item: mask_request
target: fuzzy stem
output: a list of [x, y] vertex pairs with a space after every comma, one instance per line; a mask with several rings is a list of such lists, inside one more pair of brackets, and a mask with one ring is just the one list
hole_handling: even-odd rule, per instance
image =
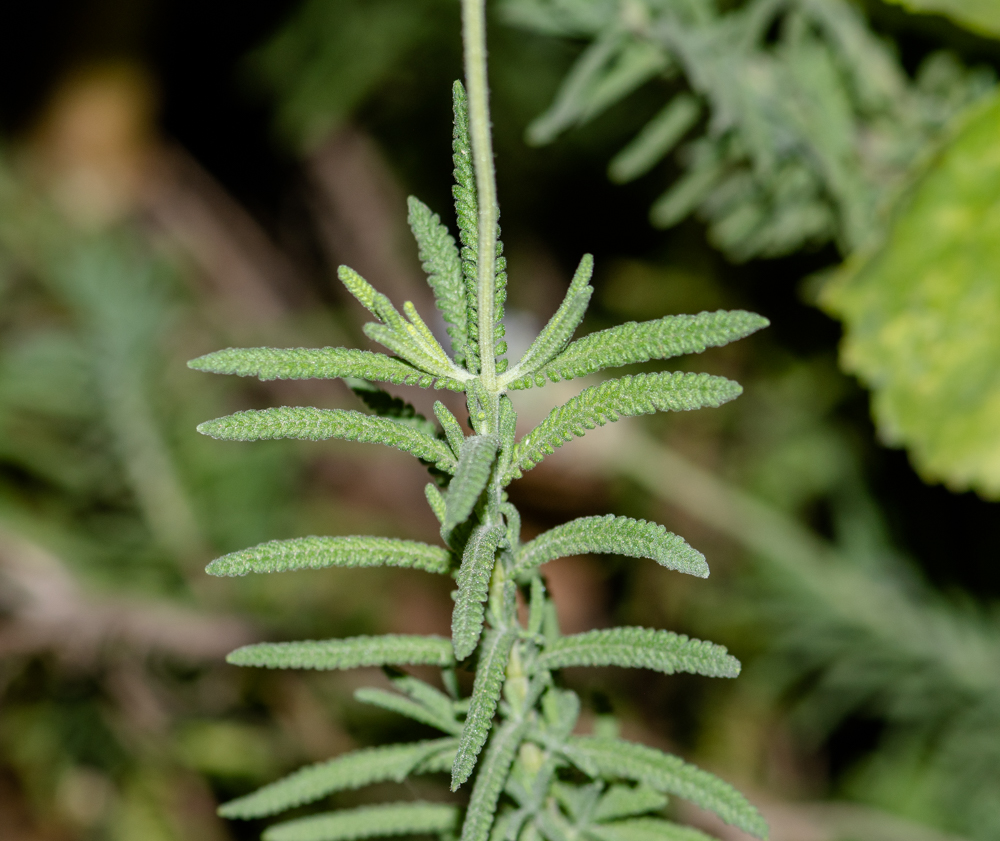
[[497, 218], [497, 197], [489, 112], [486, 52], [485, 0], [462, 0], [464, 56], [471, 145], [478, 200], [477, 287], [480, 360], [480, 375], [487, 392], [496, 392], [495, 342], [494, 332], [496, 240]]

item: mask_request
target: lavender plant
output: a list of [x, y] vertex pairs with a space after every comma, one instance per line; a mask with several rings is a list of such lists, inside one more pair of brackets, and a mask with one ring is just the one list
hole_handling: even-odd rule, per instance
[[[658, 524], [611, 515], [576, 519], [522, 543], [519, 516], [504, 488], [572, 438], [621, 417], [719, 406], [741, 394], [739, 384], [718, 376], [665, 372], [625, 376], [588, 387], [516, 441], [515, 410], [506, 392], [723, 345], [767, 326], [765, 318], [743, 311], [704, 313], [621, 325], [572, 341], [591, 296], [592, 257], [584, 255], [560, 307], [517, 363], [508, 367], [502, 322], [507, 278], [499, 227], [488, 105], [484, 0], [462, 0], [466, 87], [454, 83], [454, 191], [460, 246], [433, 212], [414, 197], [409, 200], [409, 220], [451, 344], [450, 356], [409, 301], [399, 310], [357, 273], [343, 265], [338, 277], [374, 318], [364, 333], [394, 355], [347, 348], [226, 349], [189, 362], [197, 370], [269, 379], [344, 378], [371, 412], [294, 407], [246, 411], [199, 425], [199, 432], [222, 440], [341, 439], [385, 444], [410, 453], [427, 465], [434, 480], [426, 486], [427, 501], [440, 523], [441, 546], [377, 537], [309, 537], [269, 542], [219, 558], [208, 566], [209, 574], [227, 576], [329, 567], [398, 566], [455, 577], [452, 637], [390, 635], [245, 646], [229, 655], [229, 662], [250, 667], [333, 669], [427, 665], [440, 667], [444, 690], [402, 672], [391, 679], [396, 690], [360, 689], [356, 698], [441, 730], [441, 738], [354, 751], [306, 768], [221, 807], [223, 817], [264, 818], [337, 792], [416, 774], [450, 772], [453, 791], [473, 779], [467, 807], [428, 802], [402, 802], [322, 813], [273, 825], [263, 833], [265, 841], [322, 841], [416, 834], [475, 841], [570, 841], [698, 841], [709, 836], [661, 817], [669, 795], [684, 798], [763, 840], [768, 830], [759, 813], [729, 784], [675, 756], [606, 734], [577, 735], [580, 698], [557, 681], [561, 667], [610, 665], [735, 678], [741, 666], [722, 646], [663, 630], [623, 627], [563, 636], [540, 568], [550, 559], [591, 552], [651, 559], [670, 570], [706, 578], [709, 570], [702, 554]], [[374, 385], [378, 382], [465, 392], [472, 435], [439, 400], [434, 409], [437, 425]], [[462, 698], [455, 672], [461, 666], [476, 671], [471, 695]], [[526, 625], [519, 620], [517, 592], [528, 604]]]

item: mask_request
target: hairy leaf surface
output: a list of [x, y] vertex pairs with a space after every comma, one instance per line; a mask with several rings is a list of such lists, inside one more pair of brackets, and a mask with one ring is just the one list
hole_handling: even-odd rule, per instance
[[445, 443], [407, 425], [385, 418], [367, 415], [352, 410], [324, 409], [309, 407], [280, 407], [262, 410], [248, 410], [200, 424], [197, 428], [201, 433], [217, 439], [243, 441], [283, 439], [288, 438], [317, 441], [334, 438], [387, 445], [403, 450], [448, 472], [453, 472], [457, 462]]
[[279, 668], [344, 669], [366, 666], [420, 664], [446, 666], [453, 662], [452, 647], [449, 640], [433, 636], [399, 635], [380, 635], [318, 641], [311, 640], [281, 643], [263, 643], [245, 646], [230, 653], [226, 659], [233, 665]]
[[703, 555], [688, 545], [681, 537], [669, 532], [661, 525], [643, 520], [606, 515], [580, 518], [553, 528], [520, 547], [515, 554], [515, 574], [523, 573], [553, 559], [589, 553], [611, 553], [637, 558], [649, 558], [667, 568], [705, 578], [710, 573]]
[[307, 766], [246, 796], [230, 801], [219, 808], [219, 813], [222, 817], [234, 819], [249, 819], [267, 816], [316, 800], [338, 791], [356, 789], [370, 784], [390, 780], [400, 783], [423, 762], [439, 753], [453, 752], [458, 739], [444, 738], [411, 743], [364, 749], [344, 754], [333, 759]]
[[768, 320], [756, 314], [740, 310], [730, 311], [721, 310], [693, 315], [675, 315], [641, 323], [630, 322], [591, 334], [573, 342], [555, 359], [530, 376], [521, 377], [508, 386], [513, 389], [521, 389], [544, 384], [546, 376], [553, 381], [577, 378], [605, 369], [700, 352], [710, 347], [718, 347], [747, 336], [767, 326]]
[[725, 378], [701, 374], [677, 372], [644, 374], [613, 379], [586, 389], [561, 407], [557, 407], [533, 430], [526, 435], [515, 447], [513, 462], [505, 481], [519, 477], [522, 471], [532, 468], [546, 455], [589, 430], [620, 418], [649, 414], [659, 411], [684, 411], [707, 407], [716, 407], [737, 397], [743, 391], [739, 384]]
[[429, 572], [447, 573], [451, 554], [445, 549], [416, 541], [364, 536], [324, 537], [309, 537], [269, 541], [250, 548], [234, 552], [212, 561], [205, 570], [208, 574], [220, 576], [241, 576], [250, 573], [267, 573], [301, 569], [316, 569], [330, 567], [363, 567], [390, 566], [421, 569]]
[[489, 734], [493, 719], [503, 686], [505, 671], [511, 648], [517, 637], [517, 630], [499, 631], [492, 630], [487, 632], [481, 648], [469, 709], [452, 770], [452, 791], [456, 790], [469, 778], [475, 766], [477, 758]]
[[362, 838], [420, 834], [438, 834], [456, 828], [459, 810], [455, 806], [417, 801], [358, 808], [325, 813], [278, 824], [267, 829], [262, 835], [263, 841], [351, 841]]
[[453, 87], [453, 158], [455, 183], [453, 193], [459, 233], [461, 266], [465, 287], [466, 319], [466, 366], [472, 374], [479, 373], [478, 316], [478, 292], [477, 285], [478, 263], [478, 206], [469, 129], [467, 96], [461, 81], [455, 81]]
[[456, 362], [461, 364], [465, 357], [465, 346], [467, 342], [465, 288], [459, 251], [447, 228], [429, 208], [412, 195], [408, 200], [408, 222], [419, 247], [419, 255], [430, 286], [433, 290], [436, 303], [446, 324]]
[[511, 719], [495, 730], [477, 776], [462, 828], [461, 841], [487, 841], [496, 812], [498, 800], [508, 776], [526, 727], [524, 722]]
[[673, 632], [636, 627], [618, 627], [610, 629], [594, 631], [563, 637], [547, 645], [538, 660], [539, 667], [555, 669], [571, 666], [606, 666], [610, 665], [650, 669], [667, 674], [686, 672], [714, 677], [736, 677], [740, 671], [740, 661], [728, 654], [725, 647], [706, 641], [694, 639]]
[[462, 563], [457, 576], [458, 589], [452, 615], [452, 636], [456, 661], [460, 661], [472, 654], [479, 640], [485, 615], [484, 603], [487, 597], [495, 560], [495, 553], [504, 532], [500, 527], [477, 526], [473, 530], [465, 547]]
[[503, 380], [510, 381], [523, 377], [529, 377], [536, 371], [544, 366], [564, 350], [583, 318], [593, 292], [590, 282], [593, 271], [593, 256], [587, 253], [582, 259], [573, 277], [568, 290], [560, 306], [515, 366]]
[[372, 381], [462, 390], [462, 384], [449, 378], [436, 377], [414, 367], [402, 360], [379, 353], [357, 349], [330, 347], [316, 349], [308, 348], [230, 348], [210, 353], [187, 363], [189, 368], [214, 373], [256, 377], [264, 381], [279, 379], [325, 379], [353, 377]]
[[446, 515], [442, 530], [447, 535], [458, 525], [468, 518], [489, 479], [492, 466], [499, 444], [499, 438], [494, 435], [477, 435], [465, 437], [461, 442], [459, 458], [454, 471], [454, 476], [449, 484], [446, 499]]
[[767, 825], [754, 807], [734, 788], [719, 778], [683, 761], [679, 758], [640, 744], [617, 739], [600, 737], [572, 736], [564, 750], [569, 759], [583, 768], [594, 768], [604, 777], [631, 779], [665, 793], [676, 795], [716, 814], [724, 821], [762, 839], [766, 839], [768, 834]]

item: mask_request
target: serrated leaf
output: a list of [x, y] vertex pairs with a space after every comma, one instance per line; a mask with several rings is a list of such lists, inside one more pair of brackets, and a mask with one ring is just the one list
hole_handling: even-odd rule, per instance
[[427, 760], [443, 752], [453, 751], [457, 744], [457, 738], [445, 738], [412, 743], [365, 749], [351, 752], [326, 761], [307, 766], [246, 796], [230, 801], [219, 808], [219, 815], [232, 819], [250, 819], [264, 817], [314, 801], [338, 791], [356, 789], [370, 784], [389, 780], [400, 782]]
[[460, 390], [464, 387], [455, 380], [438, 378], [414, 367], [402, 360], [379, 353], [351, 348], [230, 348], [205, 355], [188, 362], [188, 368], [214, 373], [256, 377], [264, 381], [279, 379], [327, 379], [353, 377], [372, 381], [428, 387], [433, 386]]
[[663, 809], [667, 804], [669, 798], [649, 787], [642, 785], [635, 787], [623, 785], [612, 785], [601, 797], [592, 815], [592, 820], [599, 823], [623, 818]]
[[401, 695], [377, 688], [365, 687], [355, 690], [354, 697], [358, 702], [368, 704], [401, 715], [456, 736], [461, 732], [462, 726], [452, 715], [447, 717], [436, 714], [425, 706]]
[[367, 666], [402, 665], [421, 664], [445, 667], [453, 663], [451, 642], [446, 639], [433, 636], [398, 635], [380, 635], [316, 641], [311, 640], [281, 643], [263, 643], [245, 646], [230, 653], [226, 659], [233, 665], [275, 668], [345, 669]]
[[365, 536], [309, 537], [269, 541], [250, 548], [234, 552], [212, 561], [205, 569], [208, 574], [219, 576], [241, 576], [250, 573], [268, 573], [302, 569], [317, 569], [329, 567], [364, 567], [389, 566], [421, 569], [429, 572], [444, 573], [448, 571], [451, 554], [446, 549], [415, 541]]
[[309, 407], [280, 407], [262, 410], [248, 410], [200, 424], [197, 429], [200, 433], [222, 440], [249, 441], [283, 439], [287, 438], [318, 441], [333, 438], [382, 444], [402, 450], [447, 472], [454, 472], [457, 462], [445, 443], [418, 430], [390, 419], [366, 415], [352, 410], [324, 409]]
[[476, 779], [462, 828], [461, 841], [486, 841], [490, 834], [497, 808], [499, 798], [522, 740], [526, 726], [524, 722], [513, 720], [504, 723], [494, 733]]
[[643, 745], [618, 739], [580, 736], [571, 736], [564, 750], [567, 758], [585, 770], [590, 767], [604, 777], [630, 779], [647, 785], [661, 792], [673, 794], [717, 815], [725, 822], [762, 839], [768, 837], [768, 828], [758, 811], [734, 788], [719, 778], [685, 762], [680, 758]]
[[565, 349], [583, 318], [593, 292], [590, 282], [593, 271], [593, 256], [585, 253], [576, 271], [562, 303], [516, 365], [503, 378], [502, 382], [508, 382], [524, 377], [529, 377], [553, 359]]
[[707, 407], [716, 407], [737, 397], [743, 391], [739, 384], [725, 378], [702, 374], [665, 372], [622, 377], [588, 388], [562, 406], [552, 410], [546, 419], [521, 439], [515, 448], [512, 465], [504, 479], [505, 483], [520, 476], [522, 471], [529, 469], [575, 436], [580, 437], [588, 430], [625, 417], [632, 417], [659, 411], [684, 411]]
[[419, 255], [440, 312], [446, 324], [456, 362], [461, 364], [465, 357], [465, 345], [467, 340], [465, 288], [459, 251], [447, 228], [431, 210], [412, 195], [408, 200], [408, 222], [419, 247]]
[[495, 553], [504, 532], [500, 527], [475, 526], [464, 549], [462, 563], [457, 576], [458, 589], [452, 615], [452, 636], [456, 661], [461, 661], [472, 654], [479, 640], [485, 616], [484, 603], [487, 597], [495, 560]]
[[518, 575], [558, 558], [591, 553], [611, 553], [637, 558], [649, 558], [667, 568], [704, 578], [709, 576], [709, 568], [702, 554], [688, 545], [681, 537], [669, 532], [661, 525], [643, 520], [611, 515], [578, 518], [549, 530], [518, 548], [515, 554], [514, 574]]
[[718, 347], [747, 336], [769, 325], [768, 320], [756, 314], [740, 310], [728, 311], [720, 310], [692, 315], [675, 315], [641, 323], [630, 322], [590, 334], [573, 342], [554, 360], [530, 377], [522, 377], [508, 385], [512, 389], [521, 389], [544, 384], [543, 375], [554, 381], [581, 377], [607, 368], [618, 367], [693, 353], [701, 353], [709, 347]]
[[262, 836], [263, 841], [351, 841], [362, 838], [420, 834], [443, 833], [456, 828], [459, 809], [455, 806], [417, 801], [411, 802], [364, 807], [320, 814], [275, 825], [265, 830]]
[[823, 307], [844, 321], [845, 334], [841, 349], [841, 364], [872, 390], [872, 410], [883, 441], [907, 448], [916, 468], [927, 481], [943, 481], [954, 491], [973, 489], [989, 499], [1000, 499], [1000, 283], [997, 278], [1000, 255], [1000, 163], [996, 140], [1000, 131], [1000, 95], [995, 95], [972, 113], [949, 146], [934, 160], [902, 206], [884, 245], [863, 261], [847, 266], [822, 293]]
[[493, 435], [465, 436], [461, 442], [459, 457], [454, 472], [454, 476], [449, 484], [446, 499], [446, 518], [441, 530], [446, 536], [458, 525], [468, 519], [476, 503], [487, 484], [499, 444], [498, 436]]
[[716, 841], [715, 837], [693, 828], [656, 818], [645, 817], [592, 826], [586, 828], [586, 837], [595, 841]]
[[453, 156], [455, 185], [453, 191], [459, 233], [461, 266], [465, 288], [466, 318], [465, 360], [468, 371], [474, 374], [479, 373], [478, 280], [478, 204], [469, 131], [467, 96], [460, 80], [453, 83]]
[[667, 631], [635, 627], [618, 627], [562, 637], [548, 644], [538, 658], [539, 667], [552, 670], [572, 666], [618, 666], [650, 669], [667, 674], [682, 672], [718, 677], [737, 677], [740, 671], [740, 661], [728, 654], [726, 647]]
[[611, 160], [608, 170], [610, 179], [618, 183], [626, 183], [646, 173], [671, 151], [684, 135], [697, 121], [701, 113], [700, 105], [694, 96], [682, 93], [676, 96], [638, 133], [634, 139]]
[[517, 637], [517, 631], [513, 629], [505, 631], [490, 630], [483, 641], [465, 725], [461, 735], [452, 770], [451, 790], [457, 790], [469, 777], [475, 767], [477, 758], [488, 737], [503, 686], [506, 666], [511, 649]]

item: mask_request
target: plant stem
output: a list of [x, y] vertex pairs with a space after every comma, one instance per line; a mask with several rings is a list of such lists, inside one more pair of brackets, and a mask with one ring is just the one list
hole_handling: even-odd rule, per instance
[[496, 235], [498, 217], [497, 198], [488, 97], [485, 9], [485, 0], [462, 0], [464, 56], [471, 144], [477, 192], [478, 220], [477, 264], [478, 268], [478, 312], [480, 363], [480, 375], [487, 392], [496, 393], [495, 343], [494, 334]]

